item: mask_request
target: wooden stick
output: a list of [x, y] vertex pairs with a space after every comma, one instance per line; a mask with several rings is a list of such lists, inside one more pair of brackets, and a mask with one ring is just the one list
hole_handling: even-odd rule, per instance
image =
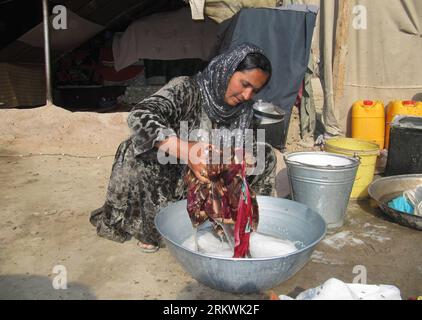
[[335, 108], [339, 108], [338, 104], [340, 100], [343, 96], [344, 90], [344, 84], [346, 68], [346, 60], [348, 52], [348, 45], [349, 31], [351, 19], [351, 0], [337, 0], [338, 10], [338, 15], [336, 25], [335, 46], [333, 60], [333, 83], [334, 105]]

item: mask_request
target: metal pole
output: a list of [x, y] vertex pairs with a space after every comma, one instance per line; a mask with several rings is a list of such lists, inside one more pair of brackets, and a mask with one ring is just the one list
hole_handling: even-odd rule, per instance
[[46, 86], [46, 106], [53, 106], [52, 94], [51, 81], [50, 48], [49, 20], [48, 5], [48, 0], [42, 0], [43, 6], [43, 22], [44, 40], [45, 64]]

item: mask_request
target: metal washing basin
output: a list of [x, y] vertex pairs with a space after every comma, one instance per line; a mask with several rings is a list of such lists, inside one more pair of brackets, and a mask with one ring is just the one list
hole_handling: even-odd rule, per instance
[[269, 289], [283, 282], [295, 274], [308, 262], [315, 247], [324, 237], [326, 232], [326, 223], [320, 215], [302, 204], [286, 199], [262, 196], [257, 197], [260, 213], [258, 232], [288, 240], [298, 243], [298, 251], [282, 256], [263, 258], [251, 258], [239, 259], [211, 256], [188, 249], [181, 245], [186, 239], [192, 235], [193, 229], [186, 210], [186, 200], [176, 202], [161, 210], [155, 218], [155, 224], [159, 232], [163, 237], [170, 252], [182, 266], [186, 272], [198, 281], [208, 286], [218, 290], [237, 293], [251, 293]]
[[402, 212], [389, 207], [387, 203], [396, 197], [402, 195], [404, 191], [415, 188], [422, 183], [422, 174], [409, 174], [407, 175], [399, 175], [381, 178], [376, 180], [371, 183], [368, 189], [368, 192], [371, 198], [375, 200], [382, 211], [385, 214], [394, 221], [401, 225], [418, 230], [422, 230], [422, 217]]

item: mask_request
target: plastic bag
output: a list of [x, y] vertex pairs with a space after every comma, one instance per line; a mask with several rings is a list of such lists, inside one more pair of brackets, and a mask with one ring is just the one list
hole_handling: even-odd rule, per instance
[[422, 185], [418, 185], [415, 189], [408, 190], [403, 193], [403, 197], [407, 200], [406, 201], [412, 205], [414, 209], [413, 214], [415, 215], [422, 216]]
[[356, 283], [346, 283], [335, 278], [331, 278], [318, 287], [307, 290], [301, 293], [294, 299], [288, 296], [282, 295], [278, 296], [280, 300], [402, 300], [399, 289], [397, 287], [390, 285], [371, 285]]
[[403, 195], [396, 198], [395, 198], [389, 202], [388, 201], [388, 206], [393, 209], [398, 211], [410, 214], [413, 214], [414, 212], [414, 207], [410, 204], [412, 203], [408, 202], [406, 198]]

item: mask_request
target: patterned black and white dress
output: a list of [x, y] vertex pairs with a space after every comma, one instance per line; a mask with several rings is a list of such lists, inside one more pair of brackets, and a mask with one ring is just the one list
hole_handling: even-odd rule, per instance
[[[90, 222], [96, 227], [98, 235], [117, 242], [123, 242], [132, 236], [144, 243], [156, 245], [161, 245], [160, 236], [154, 225], [154, 218], [158, 211], [169, 203], [183, 199], [185, 195], [185, 187], [183, 181], [184, 172], [186, 165], [182, 164], [161, 164], [157, 159], [157, 150], [154, 146], [156, 142], [163, 138], [164, 132], [168, 135], [176, 135], [180, 137], [181, 121], [186, 122], [190, 131], [199, 128], [205, 116], [217, 128], [225, 127], [213, 122], [207, 117], [204, 108], [203, 95], [197, 82], [194, 78], [186, 77], [179, 77], [172, 80], [157, 92], [134, 107], [128, 117], [128, 124], [132, 132], [130, 138], [121, 143], [116, 153], [104, 205], [91, 213]], [[257, 194], [270, 195], [274, 185], [276, 158], [272, 148], [267, 145], [265, 149], [265, 169], [262, 174], [248, 177], [250, 186]]]

